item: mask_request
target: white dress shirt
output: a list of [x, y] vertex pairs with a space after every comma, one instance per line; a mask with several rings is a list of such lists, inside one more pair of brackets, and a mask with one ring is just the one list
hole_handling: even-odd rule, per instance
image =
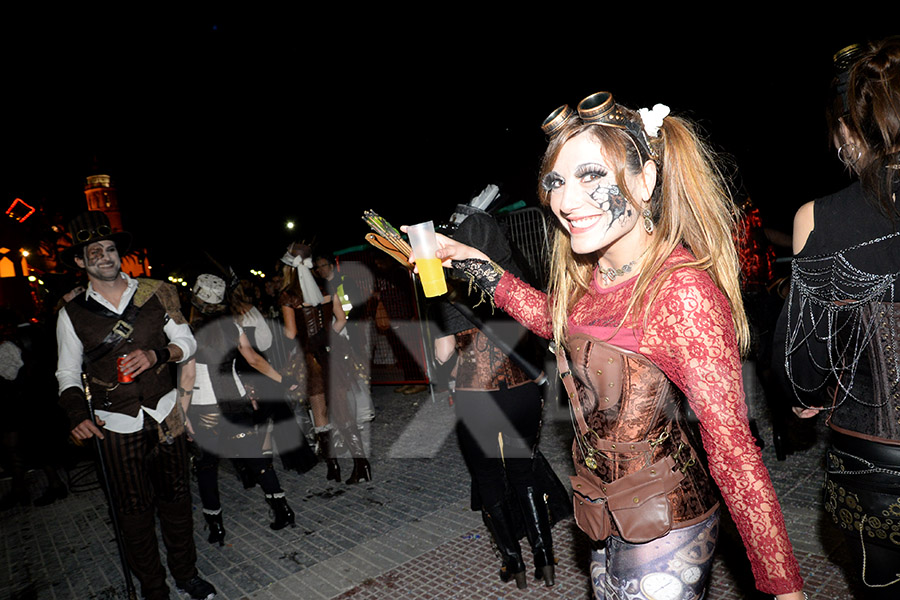
[[[82, 371], [84, 348], [64, 307], [59, 311], [57, 325], [58, 357], [58, 367], [56, 373], [60, 393], [73, 386], [83, 390]], [[177, 400], [177, 392], [175, 388], [159, 399], [155, 410], [144, 406], [135, 417], [120, 413], [116, 413], [95, 409], [95, 415], [105, 422], [104, 428], [117, 433], [132, 433], [142, 430], [145, 411], [158, 422], [162, 422], [171, 411]], [[196, 342], [187, 323], [178, 324], [169, 317], [164, 326], [164, 332], [170, 342], [182, 350], [182, 362], [190, 358], [196, 350]], [[138, 286], [138, 281], [121, 272], [121, 277], [127, 281], [127, 288], [120, 300], [118, 306], [114, 306], [88, 284], [84, 297], [92, 298], [108, 309], [120, 315], [125, 311]]]

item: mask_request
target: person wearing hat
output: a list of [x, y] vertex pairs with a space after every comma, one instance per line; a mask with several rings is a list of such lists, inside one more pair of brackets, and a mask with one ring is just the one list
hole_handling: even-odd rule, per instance
[[[184, 417], [179, 405], [170, 363], [183, 362], [193, 354], [197, 344], [183, 315], [174, 286], [152, 279], [133, 279], [121, 271], [121, 257], [127, 250], [132, 236], [126, 232], [113, 232], [104, 212], [91, 211], [78, 216], [68, 225], [73, 244], [60, 254], [65, 262], [87, 272], [87, 291], [78, 294], [59, 311], [57, 325], [58, 360], [56, 376], [59, 384], [60, 403], [69, 418], [71, 435], [78, 442], [98, 437], [114, 492], [113, 507], [117, 515], [129, 567], [139, 581], [144, 599], [169, 599], [166, 573], [159, 555], [154, 514], [158, 514], [169, 568], [178, 590], [196, 599], [215, 597], [215, 588], [198, 576], [188, 469], [188, 448], [184, 428]], [[95, 411], [92, 415], [86, 400], [88, 393]]]

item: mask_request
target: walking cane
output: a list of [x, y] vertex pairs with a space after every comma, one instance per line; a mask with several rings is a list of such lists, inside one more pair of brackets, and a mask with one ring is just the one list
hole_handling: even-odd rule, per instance
[[[100, 438], [95, 436], [96, 445], [99, 463], [99, 469], [107, 499], [123, 574], [128, 600], [137, 600], [137, 595], [131, 572], [126, 560], [125, 549], [114, 500], [114, 491], [109, 477], [101, 442]], [[93, 408], [91, 394], [86, 375], [82, 373], [82, 378], [89, 415], [92, 423], [97, 426]]]

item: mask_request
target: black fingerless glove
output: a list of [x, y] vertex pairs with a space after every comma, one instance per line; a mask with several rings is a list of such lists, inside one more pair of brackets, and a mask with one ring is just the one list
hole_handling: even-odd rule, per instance
[[286, 374], [287, 373], [281, 373], [281, 380], [280, 385], [286, 390], [290, 390], [291, 386], [297, 385], [300, 383], [295, 376]]
[[465, 259], [463, 260], [451, 260], [452, 267], [462, 272], [469, 280], [469, 293], [471, 293], [472, 284], [480, 290], [482, 298], [480, 303], [484, 301], [486, 296], [493, 307], [493, 300], [497, 286], [505, 270], [494, 262], [480, 259]]

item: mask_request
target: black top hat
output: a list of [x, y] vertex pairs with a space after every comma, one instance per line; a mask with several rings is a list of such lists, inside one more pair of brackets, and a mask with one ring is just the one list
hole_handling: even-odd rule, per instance
[[63, 262], [72, 267], [77, 267], [74, 261], [74, 257], [80, 254], [87, 245], [104, 240], [110, 240], [114, 242], [121, 257], [129, 250], [132, 238], [131, 234], [123, 231], [113, 232], [107, 215], [101, 211], [88, 211], [76, 217], [67, 225], [73, 245], [61, 251], [60, 257]]

